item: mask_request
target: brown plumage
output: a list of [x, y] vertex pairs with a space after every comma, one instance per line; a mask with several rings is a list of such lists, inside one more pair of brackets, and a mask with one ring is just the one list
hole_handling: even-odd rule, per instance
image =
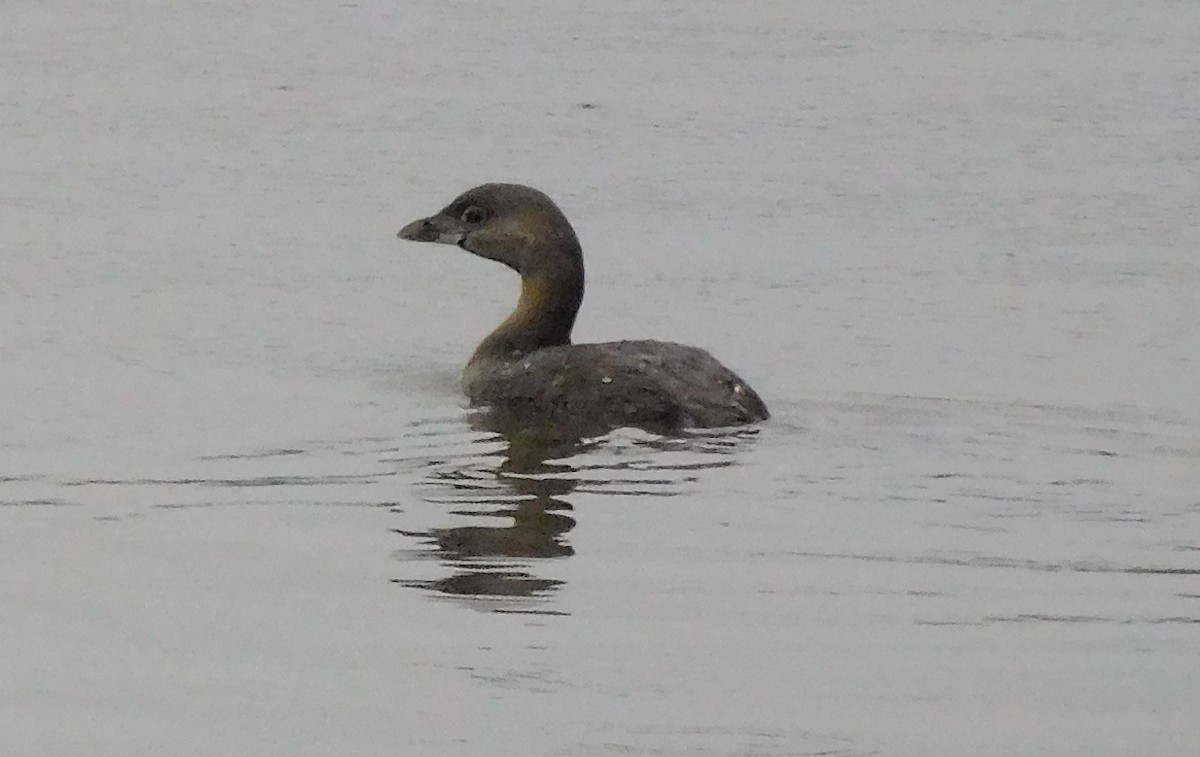
[[635, 426], [657, 431], [746, 424], [768, 418], [768, 409], [749, 385], [701, 348], [650, 340], [571, 345], [570, 336], [583, 295], [584, 271], [581, 247], [569, 222], [551, 199], [538, 190], [516, 184], [486, 184], [465, 192], [434, 216], [409, 223], [398, 234], [403, 239], [456, 245], [477, 255], [503, 263], [521, 274], [521, 294], [514, 312], [479, 345], [463, 373], [463, 389], [473, 404], [488, 407], [507, 427], [533, 427], [549, 425], [561, 431], [590, 435], [621, 426]]

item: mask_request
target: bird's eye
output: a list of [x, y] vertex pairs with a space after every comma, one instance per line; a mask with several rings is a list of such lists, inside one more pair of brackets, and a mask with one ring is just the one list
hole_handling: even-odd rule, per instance
[[487, 213], [484, 209], [473, 205], [466, 208], [462, 213], [460, 217], [464, 224], [473, 225], [480, 223], [486, 219]]

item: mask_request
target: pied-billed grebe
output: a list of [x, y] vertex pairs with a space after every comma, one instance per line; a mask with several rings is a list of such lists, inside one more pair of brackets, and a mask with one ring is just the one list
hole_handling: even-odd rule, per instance
[[409, 223], [397, 234], [402, 239], [455, 245], [484, 258], [502, 262], [521, 275], [521, 292], [515, 311], [479, 345], [463, 373], [463, 389], [473, 404], [490, 407], [523, 424], [547, 423], [588, 433], [624, 426], [670, 431], [691, 427], [718, 427], [751, 423], [769, 417], [764, 403], [748, 384], [702, 349], [673, 343], [648, 340], [571, 345], [570, 335], [585, 290], [582, 250], [572, 226], [554, 202], [542, 192], [523, 185], [491, 183], [466, 191], [435, 215]]

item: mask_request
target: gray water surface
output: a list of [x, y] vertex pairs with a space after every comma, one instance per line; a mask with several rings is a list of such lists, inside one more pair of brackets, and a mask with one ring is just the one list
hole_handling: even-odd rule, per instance
[[[1200, 9], [1189, 3], [681, 3], [628, 0], [585, 9], [549, 3], [361, 2], [298, 7], [228, 3], [9, 2], [0, 17], [0, 753], [18, 755], [1193, 755], [1200, 738], [1200, 265], [1200, 96]], [[489, 179], [532, 183], [557, 198], [583, 240], [590, 279], [576, 339], [663, 338], [706, 347], [754, 384], [775, 415], [759, 427], [667, 438], [626, 429], [548, 453], [475, 427], [456, 380], [475, 343], [512, 307], [517, 285], [510, 271], [452, 249], [396, 241], [398, 227]]]

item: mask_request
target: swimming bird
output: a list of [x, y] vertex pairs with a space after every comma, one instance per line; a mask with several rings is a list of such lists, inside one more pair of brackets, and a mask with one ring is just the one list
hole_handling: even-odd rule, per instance
[[543, 192], [520, 184], [487, 183], [464, 192], [436, 214], [407, 224], [397, 235], [406, 240], [454, 245], [478, 256], [505, 264], [521, 276], [521, 291], [515, 310], [479, 344], [462, 374], [462, 388], [473, 405], [487, 407], [512, 426], [548, 425], [589, 436], [626, 425], [670, 434], [687, 428], [735, 426], [760, 421], [770, 416], [764, 402], [747, 383], [704, 350], [671, 342], [648, 340], [571, 344], [571, 334], [584, 293], [583, 251], [573, 228], [557, 205]]

